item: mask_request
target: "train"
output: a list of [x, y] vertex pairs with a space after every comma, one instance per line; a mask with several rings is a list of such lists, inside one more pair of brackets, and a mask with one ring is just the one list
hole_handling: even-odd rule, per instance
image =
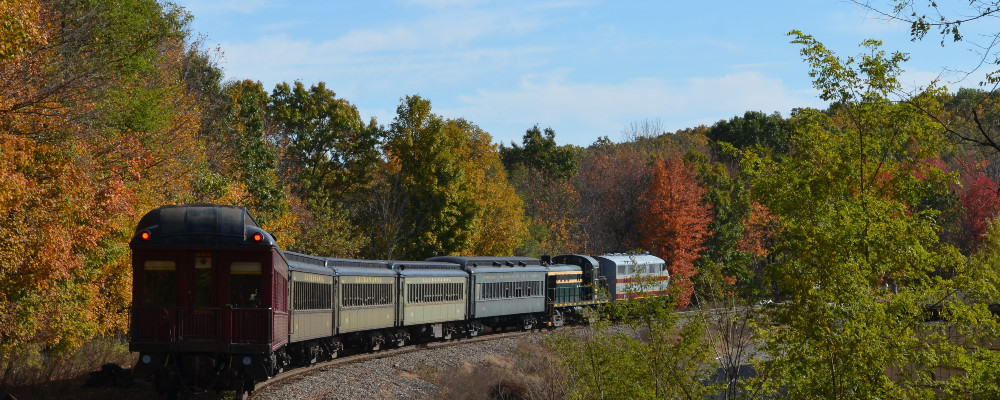
[[[286, 369], [332, 359], [345, 350], [374, 351], [415, 342], [477, 336], [487, 328], [493, 331], [561, 326], [585, 319], [585, 310], [618, 299], [660, 294], [670, 279], [663, 259], [647, 254], [589, 256], [576, 254], [541, 257], [438, 256], [423, 260], [363, 260], [317, 256], [282, 250], [244, 207], [209, 204], [161, 206], [141, 217], [131, 242], [133, 275], [129, 349], [140, 354], [132, 377], [151, 380], [157, 391], [168, 396], [207, 390], [234, 390], [240, 399], [257, 385]], [[632, 287], [640, 276], [651, 278], [652, 285]]]

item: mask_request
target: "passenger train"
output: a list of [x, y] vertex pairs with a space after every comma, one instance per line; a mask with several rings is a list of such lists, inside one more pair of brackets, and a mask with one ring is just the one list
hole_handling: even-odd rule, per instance
[[[253, 390], [255, 383], [266, 380], [286, 368], [331, 359], [346, 349], [373, 351], [417, 341], [476, 336], [486, 328], [496, 330], [560, 326], [583, 317], [582, 309], [629, 296], [657, 294], [670, 280], [663, 260], [647, 254], [598, 256], [566, 255], [537, 259], [526, 257], [434, 257], [424, 261], [362, 260], [311, 256], [280, 249], [272, 235], [262, 229], [244, 207], [197, 204], [161, 207], [142, 216], [130, 245], [133, 251], [133, 305], [131, 309], [130, 350], [141, 353], [132, 376], [150, 379], [160, 392], [174, 398], [178, 393], [209, 389], [237, 391], [239, 398]], [[637, 290], [627, 288], [643, 275], [652, 277], [655, 285]]]

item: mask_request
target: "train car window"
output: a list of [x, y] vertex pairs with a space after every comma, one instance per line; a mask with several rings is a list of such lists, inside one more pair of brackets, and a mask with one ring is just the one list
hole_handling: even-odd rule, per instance
[[626, 275], [626, 265], [622, 264], [621, 264], [617, 266], [617, 273], [619, 276], [623, 276]]
[[299, 310], [322, 309], [330, 309], [332, 304], [332, 298], [329, 284], [308, 282], [294, 282], [293, 301], [293, 308]]
[[[376, 283], [378, 284], [365, 283], [355, 284], [342, 284], [342, 307], [372, 306], [384, 306], [393, 304], [393, 299], [391, 294], [393, 285], [390, 283]], [[415, 292], [414, 298], [419, 297], [419, 292]]]
[[212, 259], [208, 257], [195, 257], [194, 284], [194, 290], [193, 297], [195, 307], [211, 307], [212, 281]]
[[148, 305], [165, 306], [176, 304], [176, 265], [174, 261], [148, 260], [144, 262], [144, 269], [145, 275], [143, 293], [143, 303]]
[[261, 291], [262, 285], [261, 262], [233, 262], [230, 266], [230, 303], [235, 307], [253, 308], [260, 307], [262, 294]]

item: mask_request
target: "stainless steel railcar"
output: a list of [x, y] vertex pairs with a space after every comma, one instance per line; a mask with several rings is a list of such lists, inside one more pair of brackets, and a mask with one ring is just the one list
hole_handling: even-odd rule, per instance
[[670, 278], [665, 261], [660, 258], [647, 253], [641, 254], [618, 254], [606, 254], [594, 257], [599, 263], [602, 276], [606, 278], [606, 288], [611, 298], [618, 299], [638, 298], [665, 294]]

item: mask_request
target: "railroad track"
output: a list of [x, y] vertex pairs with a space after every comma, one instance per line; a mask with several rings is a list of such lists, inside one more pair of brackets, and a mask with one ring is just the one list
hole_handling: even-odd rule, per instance
[[268, 380], [257, 384], [251, 394], [246, 398], [252, 400], [272, 386], [279, 385], [301, 375], [331, 367], [356, 363], [395, 356], [430, 349], [434, 349], [479, 342], [524, 336], [539, 331], [535, 329], [530, 331], [502, 332], [468, 338], [455, 339], [446, 341], [434, 341], [409, 345], [403, 347], [383, 350], [372, 353], [364, 353], [354, 354], [314, 364], [310, 366], [296, 368], [283, 372]]

